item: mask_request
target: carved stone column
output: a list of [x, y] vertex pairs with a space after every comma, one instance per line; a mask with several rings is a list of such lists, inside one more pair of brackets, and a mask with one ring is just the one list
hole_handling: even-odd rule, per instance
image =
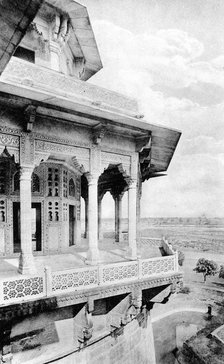
[[88, 211], [89, 233], [89, 248], [87, 254], [87, 262], [91, 264], [97, 263], [99, 258], [98, 241], [98, 175], [89, 175], [88, 178], [88, 196], [89, 202], [88, 207]]
[[117, 242], [121, 241], [121, 225], [122, 207], [122, 201], [123, 193], [118, 193], [120, 194], [113, 195], [113, 197], [115, 204], [115, 242]]
[[88, 233], [88, 197], [87, 197], [83, 200], [85, 200], [85, 225], [84, 238], [88, 238], [89, 234]]
[[127, 254], [129, 259], [137, 259], [137, 254], [136, 233], [136, 181], [134, 180], [130, 183], [128, 191], [128, 243], [128, 247]]
[[98, 235], [99, 241], [102, 241], [103, 239], [102, 221], [102, 201], [104, 194], [99, 196], [98, 197]]
[[122, 203], [123, 193], [122, 193], [118, 195], [118, 217], [117, 234], [117, 239], [119, 240], [114, 240], [119, 242], [122, 241], [122, 231], [121, 227], [122, 219]]
[[31, 178], [33, 170], [33, 167], [29, 166], [21, 166], [20, 177], [20, 215], [21, 247], [21, 252], [19, 260], [19, 265], [18, 272], [22, 274], [32, 274], [36, 272], [32, 250], [32, 244], [31, 221]]
[[141, 204], [142, 188], [142, 184], [141, 179], [139, 176], [137, 187], [137, 196], [136, 207], [136, 211], [137, 221], [136, 219], [137, 227], [137, 233], [136, 231], [137, 237], [137, 241], [140, 241], [140, 234], [141, 214]]
[[115, 205], [115, 242], [118, 242], [119, 240], [118, 230], [118, 226], [119, 222], [118, 223], [119, 218], [118, 211], [118, 196], [116, 195], [114, 196], [113, 197]]

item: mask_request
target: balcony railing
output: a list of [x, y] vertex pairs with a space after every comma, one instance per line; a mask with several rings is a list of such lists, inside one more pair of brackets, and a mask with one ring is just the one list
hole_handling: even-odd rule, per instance
[[91, 289], [97, 287], [101, 287], [143, 280], [158, 276], [162, 276], [174, 273], [178, 271], [178, 266], [177, 253], [171, 255], [156, 258], [142, 259], [109, 264], [102, 264], [95, 266], [89, 266], [65, 270], [57, 272], [52, 272], [48, 266], [44, 273], [31, 276], [22, 276], [11, 278], [4, 278], [0, 279], [0, 305], [4, 306], [15, 303], [56, 296], [60, 294], [65, 293]]

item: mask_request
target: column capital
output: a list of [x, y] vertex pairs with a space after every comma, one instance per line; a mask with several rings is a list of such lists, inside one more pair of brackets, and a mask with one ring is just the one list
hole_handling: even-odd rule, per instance
[[20, 180], [30, 180], [34, 169], [34, 166], [32, 165], [20, 165]]
[[129, 184], [128, 188], [129, 190], [132, 189], [136, 189], [137, 187], [137, 180], [133, 179], [132, 179]]
[[87, 173], [85, 174], [88, 184], [88, 185], [93, 184], [99, 183], [98, 182], [99, 174], [97, 173]]

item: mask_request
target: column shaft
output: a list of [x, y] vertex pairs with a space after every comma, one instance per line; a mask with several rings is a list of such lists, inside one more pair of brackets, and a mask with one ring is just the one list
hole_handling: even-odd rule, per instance
[[85, 198], [85, 227], [84, 238], [88, 238], [88, 198], [89, 197]]
[[99, 241], [102, 241], [103, 239], [102, 222], [102, 198], [99, 198], [98, 201], [98, 235]]
[[118, 242], [119, 240], [119, 234], [118, 230], [119, 220], [118, 202], [118, 197], [116, 197], [118, 196], [114, 197], [115, 207], [115, 242]]
[[89, 202], [88, 209], [88, 213], [89, 235], [89, 249], [87, 253], [87, 260], [88, 262], [93, 264], [98, 262], [99, 255], [98, 246], [98, 178], [96, 177], [90, 177], [89, 181], [88, 182], [88, 196]]
[[119, 195], [118, 198], [118, 233], [117, 231], [118, 237], [118, 241], [121, 242], [122, 240], [121, 236], [122, 232], [121, 226], [122, 220], [122, 196], [124, 195]]
[[128, 249], [128, 257], [131, 259], [137, 259], [137, 254], [136, 233], [136, 182], [132, 182], [130, 186], [129, 185], [128, 196], [128, 240], [129, 244]]
[[19, 262], [19, 267], [18, 271], [22, 274], [30, 274], [35, 273], [35, 268], [33, 256], [32, 251], [32, 244], [31, 221], [31, 177], [33, 168], [29, 167], [22, 167], [20, 177], [20, 215], [21, 247], [21, 252]]

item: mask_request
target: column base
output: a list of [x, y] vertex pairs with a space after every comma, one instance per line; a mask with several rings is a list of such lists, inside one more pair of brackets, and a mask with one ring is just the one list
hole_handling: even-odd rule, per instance
[[126, 252], [126, 259], [133, 260], [137, 260], [138, 256], [137, 255], [137, 250], [132, 248], [133, 247], [127, 247]]
[[3, 363], [10, 364], [11, 364], [13, 359], [13, 355], [10, 353], [9, 353], [5, 355], [2, 355], [0, 362], [3, 364]]
[[87, 252], [87, 257], [85, 261], [86, 264], [91, 265], [95, 265], [99, 263], [99, 250], [97, 249], [89, 249]]
[[25, 253], [21, 252], [19, 259], [19, 263], [18, 272], [21, 274], [26, 275], [31, 275], [36, 273], [36, 269], [33, 255], [31, 254], [33, 253]]

